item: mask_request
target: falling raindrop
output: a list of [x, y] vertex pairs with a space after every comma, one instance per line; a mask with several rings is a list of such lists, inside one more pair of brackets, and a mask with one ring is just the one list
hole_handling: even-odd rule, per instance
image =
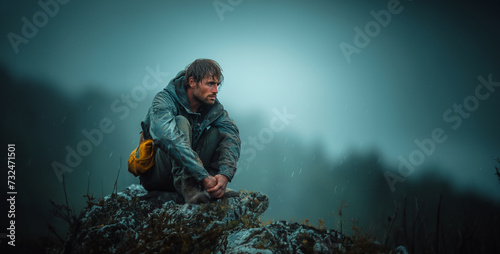
[[293, 171], [291, 175], [291, 179], [294, 175], [294, 172], [296, 171]]

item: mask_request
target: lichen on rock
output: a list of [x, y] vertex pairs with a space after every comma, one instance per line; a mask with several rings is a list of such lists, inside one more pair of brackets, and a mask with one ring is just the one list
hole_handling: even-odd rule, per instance
[[345, 253], [350, 247], [349, 238], [333, 230], [319, 229], [306, 224], [281, 221], [263, 225], [259, 219], [269, 206], [269, 200], [267, 196], [259, 192], [240, 191], [239, 196], [215, 200], [207, 205], [182, 204], [182, 197], [175, 193], [161, 192], [147, 192], [141, 185], [133, 184], [117, 194], [108, 196], [96, 203], [92, 203], [80, 213], [79, 217], [71, 226], [67, 235], [63, 253], [70, 253]]

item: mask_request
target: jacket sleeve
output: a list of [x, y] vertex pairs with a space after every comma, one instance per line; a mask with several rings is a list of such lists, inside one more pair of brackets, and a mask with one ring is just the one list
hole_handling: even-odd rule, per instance
[[221, 142], [219, 145], [220, 152], [219, 159], [219, 173], [228, 177], [230, 182], [234, 176], [237, 169], [237, 162], [239, 158], [241, 146], [241, 141], [239, 135], [239, 131], [233, 119], [230, 118], [226, 110], [224, 110], [222, 115], [214, 122], [214, 126], [215, 126], [219, 129], [220, 133], [223, 137]]
[[201, 161], [196, 153], [192, 149], [187, 138], [177, 126], [175, 118], [176, 107], [171, 98], [166, 92], [160, 92], [155, 98], [149, 113], [150, 123], [150, 134], [156, 145], [170, 156], [177, 162], [185, 166], [186, 170], [197, 180], [200, 181], [207, 177], [208, 173], [203, 166]]

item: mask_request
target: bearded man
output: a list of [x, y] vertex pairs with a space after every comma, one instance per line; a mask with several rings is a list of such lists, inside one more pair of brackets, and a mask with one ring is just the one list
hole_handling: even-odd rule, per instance
[[[145, 119], [141, 123], [142, 130], [141, 144], [146, 140], [151, 140], [154, 159], [150, 164], [150, 168], [139, 172], [135, 171], [134, 175], [139, 175], [141, 184], [147, 191], [175, 191], [182, 195], [186, 203], [206, 203], [225, 196], [235, 195], [234, 191], [227, 188], [227, 184], [232, 180], [236, 170], [241, 147], [241, 142], [237, 126], [217, 98], [218, 93], [223, 79], [222, 70], [218, 63], [210, 59], [197, 59], [184, 70], [179, 72], [162, 91], [157, 94], [154, 99]], [[137, 158], [141, 157], [137, 148]], [[129, 159], [129, 171], [131, 171], [131, 164]]]

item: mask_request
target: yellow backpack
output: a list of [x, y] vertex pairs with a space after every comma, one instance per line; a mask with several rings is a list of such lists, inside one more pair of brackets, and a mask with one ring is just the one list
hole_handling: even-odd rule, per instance
[[129, 157], [128, 162], [128, 171], [136, 177], [146, 172], [154, 165], [155, 161], [153, 142], [152, 138], [144, 140], [143, 134], [141, 132], [140, 142], [138, 147], [132, 151]]

